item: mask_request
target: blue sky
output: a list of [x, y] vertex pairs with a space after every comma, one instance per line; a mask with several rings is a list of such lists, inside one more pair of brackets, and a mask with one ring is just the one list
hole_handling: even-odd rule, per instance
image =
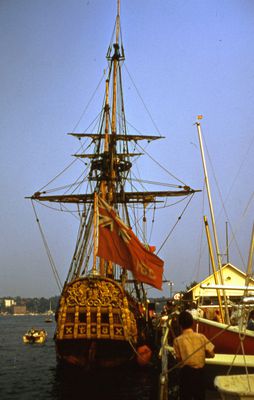
[[[254, 120], [254, 2], [250, 0], [135, 0], [121, 0], [121, 23], [126, 60], [124, 69], [127, 120], [142, 133], [161, 133], [167, 139], [149, 147], [149, 151], [166, 169], [194, 188], [203, 189], [204, 180], [195, 124], [197, 114], [203, 114], [202, 129], [208, 152], [207, 159], [221, 252], [225, 253], [225, 223], [229, 220], [230, 261], [242, 270], [246, 269], [253, 218]], [[77, 142], [65, 134], [75, 129], [82, 132], [101, 108], [101, 97], [96, 95], [90, 107], [80, 119], [107, 66], [105, 57], [115, 22], [116, 0], [0, 0], [0, 72], [1, 80], [0, 103], [1, 162], [1, 217], [2, 237], [0, 243], [0, 296], [52, 296], [58, 292], [42, 243], [31, 205], [24, 197], [35, 192], [71, 162], [71, 155], [78, 150]], [[208, 214], [207, 202], [203, 192], [195, 196], [184, 216], [159, 254], [165, 261], [165, 277], [174, 282], [174, 291], [182, 290], [190, 281], [203, 279], [209, 272], [208, 259], [202, 219], [203, 214]], [[75, 241], [77, 224], [70, 218], [62, 222], [62, 215], [53, 216], [44, 209], [39, 212], [57, 266], [63, 281], [69, 265]], [[163, 210], [153, 238], [158, 249], [179, 216], [180, 208]], [[128, 75], [131, 76], [155, 124], [151, 121], [138, 97]], [[146, 164], [143, 170], [145, 179], [153, 174], [153, 166]], [[165, 285], [163, 292], [149, 291], [151, 295], [169, 295], [169, 288]]]

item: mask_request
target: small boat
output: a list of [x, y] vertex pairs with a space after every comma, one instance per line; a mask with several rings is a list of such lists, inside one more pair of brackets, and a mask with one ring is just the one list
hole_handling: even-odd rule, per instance
[[[254, 355], [254, 331], [245, 330], [243, 326], [241, 330], [239, 326], [233, 326], [199, 317], [200, 318], [196, 318], [195, 323], [196, 328], [199, 332], [204, 334], [208, 339], [211, 339], [216, 349], [216, 353], [221, 354], [229, 354], [233, 355], [238, 354]], [[245, 337], [243, 343], [244, 349], [240, 345], [241, 341], [241, 337]]]
[[50, 303], [50, 308], [47, 313], [47, 317], [46, 317], [44, 322], [48, 323], [52, 323], [53, 321], [52, 317], [54, 314], [54, 313], [51, 308], [51, 301]]
[[45, 342], [47, 338], [47, 333], [45, 329], [37, 329], [31, 328], [33, 329], [29, 329], [23, 336], [23, 342], [26, 343], [31, 343], [29, 344], [37, 343], [41, 344]]
[[229, 375], [217, 376], [214, 383], [216, 388], [219, 392], [222, 399], [225, 400], [230, 400], [239, 399], [237, 400], [254, 399], [254, 374], [240, 374], [238, 375]]

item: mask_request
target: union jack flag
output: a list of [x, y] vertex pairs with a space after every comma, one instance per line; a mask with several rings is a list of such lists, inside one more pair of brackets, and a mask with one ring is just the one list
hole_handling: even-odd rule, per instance
[[128, 270], [132, 271], [134, 277], [141, 282], [149, 284], [159, 289], [162, 287], [162, 275], [164, 262], [150, 250], [151, 248], [142, 244], [133, 232], [119, 217], [110, 205], [98, 195], [99, 223], [99, 233], [98, 250], [97, 255], [105, 259], [113, 262]]

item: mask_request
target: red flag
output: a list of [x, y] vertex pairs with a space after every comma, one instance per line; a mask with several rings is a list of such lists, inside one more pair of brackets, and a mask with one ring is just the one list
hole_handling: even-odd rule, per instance
[[118, 264], [124, 268], [131, 270], [135, 278], [140, 281], [151, 285], [159, 289], [162, 287], [162, 275], [164, 262], [158, 256], [154, 254], [142, 244], [132, 231], [117, 215], [113, 209], [105, 201], [98, 197], [99, 209], [99, 239], [97, 255], [100, 257]]

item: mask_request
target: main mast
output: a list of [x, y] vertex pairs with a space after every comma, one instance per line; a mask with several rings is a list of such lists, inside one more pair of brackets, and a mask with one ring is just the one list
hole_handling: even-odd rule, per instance
[[112, 129], [110, 145], [110, 178], [109, 183], [110, 183], [108, 195], [108, 200], [109, 204], [112, 204], [114, 196], [116, 175], [115, 166], [116, 142], [115, 137], [117, 133], [116, 130], [116, 121], [117, 99], [117, 77], [118, 73], [120, 56], [119, 47], [119, 41], [120, 19], [120, 0], [118, 0], [117, 5], [116, 29], [116, 34], [114, 48], [114, 53], [112, 58], [113, 66], [113, 89], [112, 112]]
[[[82, 193], [79, 185], [77, 193], [71, 189], [71, 194], [48, 194], [45, 190], [35, 192], [30, 198], [37, 201], [65, 204], [76, 204], [79, 211], [83, 207], [76, 247], [67, 279], [68, 282], [83, 274], [88, 267], [93, 253], [93, 260], [92, 271], [96, 274], [96, 252], [93, 245], [98, 241], [91, 234], [94, 222], [99, 218], [93, 216], [95, 193], [102, 197], [107, 203], [119, 211], [118, 205], [122, 208], [126, 224], [130, 225], [128, 210], [128, 206], [141, 204], [145, 207], [152, 203], [163, 202], [166, 198], [193, 195], [196, 191], [187, 186], [176, 185], [174, 190], [145, 191], [142, 186], [142, 191], [134, 190], [131, 184], [131, 190], [127, 190], [129, 173], [132, 167], [131, 158], [142, 155], [143, 153], [129, 152], [130, 144], [135, 144], [140, 141], [151, 141], [164, 138], [162, 136], [133, 134], [127, 134], [122, 87], [121, 64], [125, 59], [123, 46], [120, 33], [120, 0], [118, 0], [114, 43], [110, 45], [106, 57], [108, 61], [108, 73], [105, 84], [105, 97], [100, 125], [96, 133], [68, 133], [79, 139], [90, 139], [94, 145], [94, 153], [85, 152], [73, 155], [81, 159], [88, 158], [89, 172], [83, 183], [87, 183], [86, 191]], [[99, 271], [102, 276], [108, 275], [113, 276], [112, 262], [99, 259]]]
[[[121, 68], [121, 63], [125, 60], [123, 44], [120, 41], [120, 0], [117, 0], [117, 12], [115, 28], [115, 42], [113, 45], [113, 53], [111, 56], [112, 46], [109, 47], [106, 57], [109, 63], [108, 74], [106, 81], [105, 98], [102, 121], [99, 129], [97, 133], [68, 133], [78, 139], [89, 138], [95, 143], [95, 152], [92, 154], [82, 153], [73, 155], [78, 158], [89, 158], [91, 167], [88, 180], [95, 183], [93, 190], [100, 194], [111, 206], [119, 203], [124, 205], [138, 203], [147, 204], [157, 202], [156, 198], [186, 196], [194, 194], [196, 191], [187, 186], [176, 185], [175, 190], [157, 191], [144, 191], [126, 192], [124, 187], [129, 172], [132, 166], [130, 159], [141, 155], [143, 153], [130, 153], [128, 149], [130, 142], [137, 142], [142, 140], [150, 142], [154, 140], [163, 139], [163, 136], [132, 134], [127, 134], [126, 127], [122, 87]], [[41, 192], [39, 191], [29, 198], [34, 200], [57, 203], [89, 204], [93, 202], [94, 197], [93, 192], [81, 194], [48, 195], [46, 191]], [[119, 153], [119, 142], [123, 144]], [[121, 117], [121, 123], [116, 122]], [[113, 100], [110, 107], [110, 98]], [[110, 97], [110, 90], [112, 93]]]

